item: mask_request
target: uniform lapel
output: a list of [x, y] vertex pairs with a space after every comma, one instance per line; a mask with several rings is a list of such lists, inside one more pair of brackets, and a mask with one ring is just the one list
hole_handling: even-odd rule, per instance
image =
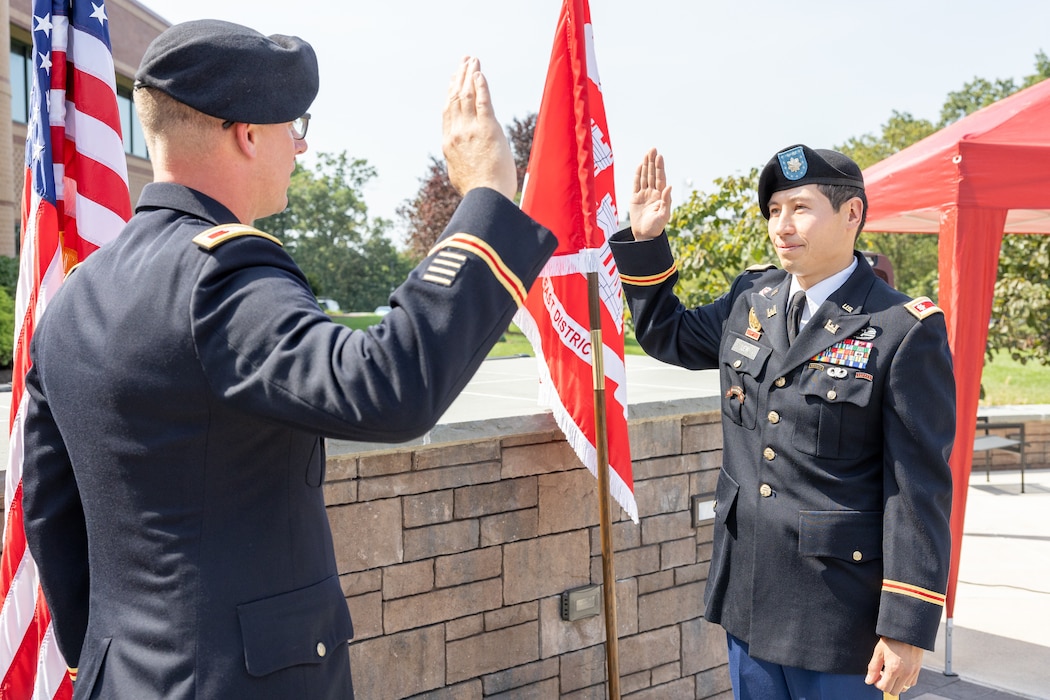
[[[868, 324], [870, 316], [862, 312], [865, 300], [875, 279], [869, 264], [861, 257], [856, 269], [842, 286], [830, 295], [804, 327], [788, 350], [782, 369], [787, 371], [812, 358], [831, 346], [856, 334]], [[786, 348], [786, 330], [784, 330], [784, 340]]]
[[750, 302], [764, 334], [771, 346], [780, 353], [785, 352], [788, 346], [788, 341], [786, 331], [786, 318], [787, 292], [792, 278], [788, 275], [783, 282], [775, 287], [767, 287], [758, 292], [751, 292], [750, 297]]

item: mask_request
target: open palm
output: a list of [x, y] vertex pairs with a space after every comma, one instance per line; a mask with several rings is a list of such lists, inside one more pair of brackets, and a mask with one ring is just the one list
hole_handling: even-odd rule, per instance
[[654, 148], [647, 153], [636, 170], [629, 207], [630, 222], [634, 239], [643, 240], [654, 238], [662, 232], [670, 217], [671, 207], [671, 188], [667, 186], [663, 156]]

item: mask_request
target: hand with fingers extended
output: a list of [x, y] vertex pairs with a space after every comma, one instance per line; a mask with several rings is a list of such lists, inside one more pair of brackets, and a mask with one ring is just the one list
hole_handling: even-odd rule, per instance
[[511, 150], [502, 127], [494, 116], [488, 84], [480, 69], [480, 61], [476, 58], [466, 56], [452, 79], [443, 118], [443, 151], [446, 159], [450, 181], [460, 195], [478, 187], [486, 187], [496, 190], [510, 199], [515, 197], [517, 189], [517, 174]]
[[636, 170], [629, 207], [630, 222], [633, 235], [636, 240], [647, 240], [660, 235], [669, 220], [671, 211], [671, 187], [667, 185], [663, 156], [654, 148], [649, 150]]

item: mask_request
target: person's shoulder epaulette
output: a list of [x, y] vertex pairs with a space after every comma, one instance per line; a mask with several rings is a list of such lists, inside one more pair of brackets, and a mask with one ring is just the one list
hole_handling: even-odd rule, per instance
[[916, 298], [904, 303], [904, 308], [918, 319], [922, 320], [932, 315], [944, 312], [934, 302], [926, 296]]
[[222, 244], [232, 239], [244, 236], [254, 236], [267, 239], [283, 247], [283, 243], [276, 237], [247, 225], [237, 224], [226, 224], [213, 227], [200, 233], [193, 238], [193, 242], [205, 251], [210, 251]]
[[776, 265], [767, 263], [762, 264], [758, 264], [752, 265], [746, 268], [744, 272], [764, 272], [776, 268]]

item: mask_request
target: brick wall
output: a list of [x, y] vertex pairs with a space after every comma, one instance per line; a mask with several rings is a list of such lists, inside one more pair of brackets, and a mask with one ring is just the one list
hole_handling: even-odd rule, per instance
[[[499, 435], [451, 445], [406, 447], [398, 450], [354, 452], [351, 444], [332, 443], [325, 489], [344, 589], [357, 634], [350, 651], [358, 696], [371, 700], [414, 698], [418, 700], [537, 699], [596, 700], [607, 697], [603, 616], [568, 622], [560, 618], [560, 592], [603, 580], [595, 477], [582, 467], [548, 416]], [[711, 551], [711, 527], [692, 528], [690, 496], [714, 490], [721, 449], [719, 414], [712, 412], [631, 422], [631, 438], [640, 522], [636, 526], [613, 504], [613, 534], [622, 697], [635, 700], [731, 698], [723, 631], [702, 619], [702, 597]]]

